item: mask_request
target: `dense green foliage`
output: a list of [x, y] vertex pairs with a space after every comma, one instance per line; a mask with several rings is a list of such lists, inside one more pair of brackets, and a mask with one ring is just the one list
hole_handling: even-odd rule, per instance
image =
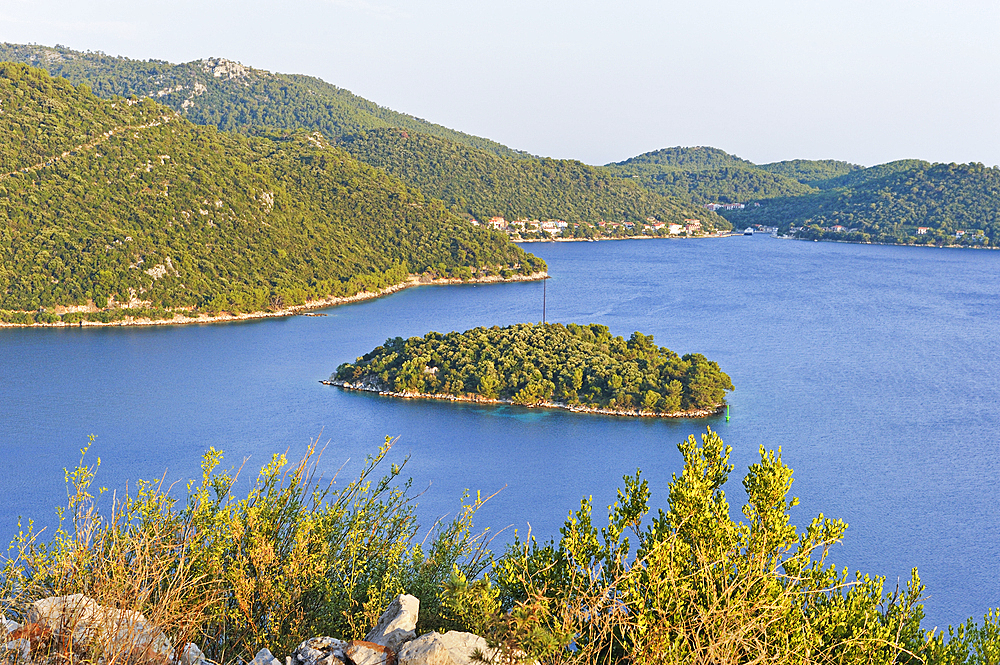
[[[368, 458], [358, 477], [340, 484], [319, 480], [319, 454], [313, 446], [299, 463], [289, 465], [285, 455], [275, 455], [249, 483], [238, 478], [239, 470], [222, 467], [223, 454], [211, 448], [204, 456], [200, 481], [188, 481], [186, 500], [161, 483], [141, 480], [120, 494], [109, 512], [95, 496], [94, 478], [100, 464], [85, 458], [67, 477], [69, 503], [60, 512], [60, 527], [47, 542], [26, 527], [0, 556], [0, 613], [22, 621], [32, 601], [52, 595], [82, 593], [107, 606], [141, 611], [150, 623], [166, 632], [175, 646], [195, 641], [215, 663], [246, 663], [263, 646], [286, 655], [304, 640], [319, 635], [337, 635], [344, 639], [362, 639], [391, 600], [405, 591], [420, 597], [420, 629], [453, 627], [461, 614], [451, 609], [445, 586], [453, 577], [477, 578], [493, 558], [482, 539], [471, 532], [471, 519], [482, 500], [461, 506], [458, 518], [434, 527], [425, 539], [417, 540], [416, 505], [408, 483], [399, 481], [407, 460], [392, 464], [380, 478], [376, 473], [392, 446], [388, 438], [377, 454]], [[126, 657], [121, 645], [97, 644], [86, 652], [74, 654], [74, 662], [87, 665], [150, 662]], [[51, 662], [36, 651], [32, 662]]]
[[670, 413], [714, 409], [723, 404], [726, 391], [734, 389], [729, 377], [716, 364], [698, 353], [681, 356], [654, 343], [653, 337], [636, 332], [628, 339], [612, 336], [605, 325], [519, 324], [507, 327], [477, 328], [461, 333], [428, 333], [424, 338], [394, 338], [352, 363], [341, 364], [332, 378], [398, 392], [476, 395], [486, 398], [511, 399], [515, 403], [528, 405], [549, 402], [613, 410]]
[[726, 167], [718, 169], [698, 170], [667, 170], [635, 176], [635, 180], [646, 188], [666, 196], [688, 199], [698, 204], [717, 203], [744, 203], [766, 198], [799, 196], [814, 192], [814, 188], [782, 176], [757, 169]]
[[[761, 201], [761, 207], [724, 213], [739, 227], [759, 223], [784, 227], [805, 227], [798, 235], [808, 238], [903, 243], [994, 245], [1000, 242], [1000, 169], [986, 167], [981, 164], [933, 164], [912, 159], [849, 172], [824, 184], [824, 191], [808, 196]], [[835, 224], [849, 230], [845, 232], [830, 230]], [[925, 234], [917, 234], [918, 227], [928, 228]]]
[[752, 162], [727, 153], [719, 149], [705, 146], [685, 147], [678, 146], [644, 153], [626, 160], [608, 165], [636, 169], [639, 173], [644, 168], [651, 170], [679, 169], [688, 171], [707, 170], [726, 168], [756, 168]]
[[[471, 522], [483, 499], [464, 505], [452, 523], [435, 527], [420, 544], [411, 484], [400, 479], [408, 459], [392, 465], [380, 479], [377, 470], [390, 459], [390, 440], [368, 460], [356, 478], [341, 485], [318, 481], [318, 455], [312, 446], [298, 465], [277, 454], [250, 483], [238, 482], [238, 470], [221, 468], [222, 454], [211, 448], [202, 459], [202, 479], [190, 481], [180, 498], [161, 481], [141, 481], [119, 493], [109, 512], [94, 495], [97, 468], [86, 456], [67, 476], [68, 504], [59, 510], [60, 528], [46, 540], [28, 525], [0, 555], [0, 613], [21, 622], [34, 599], [81, 592], [106, 606], [137, 611], [178, 645], [193, 640], [218, 664], [244, 663], [264, 646], [281, 658], [310, 636], [361, 638], [396, 594], [411, 593], [421, 601], [417, 634], [433, 630], [466, 630], [485, 636], [502, 650], [503, 662], [534, 661], [572, 665], [677, 665], [689, 663], [811, 665], [996, 665], [1000, 656], [1000, 612], [991, 609], [983, 619], [935, 634], [922, 629], [924, 588], [915, 570], [906, 587], [886, 590], [884, 578], [838, 570], [825, 562], [828, 549], [843, 539], [847, 524], [819, 514], [800, 533], [793, 518], [792, 473], [777, 452], [762, 449], [742, 482], [747, 496], [740, 520], [733, 520], [724, 488], [733, 469], [731, 451], [713, 431], [678, 444], [684, 469], [669, 482], [665, 508], [650, 514], [650, 488], [639, 472], [625, 478], [603, 527], [598, 527], [592, 497], [570, 514], [556, 539], [546, 542], [518, 533], [500, 558], [489, 551], [488, 529], [477, 535]], [[82, 665], [134, 661], [126, 657], [134, 644], [99, 642], [72, 655]], [[49, 644], [32, 644], [32, 662], [47, 662]]]
[[725, 663], [876, 665], [994, 665], [1000, 661], [1000, 610], [989, 610], [979, 625], [973, 619], [946, 634], [922, 629], [924, 588], [915, 569], [905, 586], [886, 589], [884, 577], [839, 570], [825, 561], [830, 547], [843, 539], [848, 524], [819, 514], [801, 532], [793, 525], [792, 510], [799, 500], [791, 495], [792, 470], [783, 463], [780, 453], [760, 447], [760, 461], [751, 465], [742, 483], [747, 496], [740, 520], [733, 520], [724, 489], [732, 469], [730, 448], [710, 428], [699, 443], [693, 435], [677, 446], [684, 461], [682, 473], [669, 482], [667, 508], [650, 515], [650, 489], [640, 472], [626, 477], [608, 511], [607, 526], [597, 528], [593, 497], [582, 500], [580, 509], [570, 513], [557, 539], [541, 542], [531, 535], [514, 541], [492, 569], [504, 612], [495, 633], [497, 642], [545, 662], [666, 664]]
[[693, 435], [678, 446], [684, 459], [683, 471], [670, 482], [668, 506], [649, 519], [650, 488], [640, 475], [626, 476], [603, 529], [595, 526], [594, 501], [588, 498], [568, 517], [557, 541], [540, 543], [533, 537], [514, 543], [494, 570], [505, 608], [523, 620], [508, 633], [510, 640], [537, 658], [572, 651], [581, 662], [806, 664], [811, 663], [915, 663], [932, 649], [920, 626], [922, 587], [915, 571], [905, 590], [885, 591], [884, 579], [858, 575], [853, 580], [824, 561], [830, 546], [844, 538], [846, 523], [819, 515], [800, 533], [791, 521], [791, 510], [799, 501], [789, 495], [793, 471], [782, 463], [780, 452], [760, 450], [760, 461], [752, 465], [742, 483], [748, 496], [740, 521], [733, 520], [723, 487], [733, 467], [728, 461], [731, 451], [711, 429], [698, 443]]
[[805, 184], [820, 187], [822, 182], [862, 169], [860, 166], [837, 160], [806, 160], [796, 159], [760, 165], [757, 168], [779, 175], [794, 179]]
[[401, 282], [412, 272], [452, 275], [527, 273], [543, 268], [544, 263], [511, 244], [503, 234], [474, 227], [386, 173], [358, 162], [317, 135], [298, 133], [251, 138], [194, 125], [154, 101], [99, 100], [86, 89], [21, 65], [3, 64], [0, 73], [0, 310], [29, 310], [94, 301], [99, 307], [135, 298], [151, 307], [193, 306], [235, 312], [276, 308], [326, 296], [344, 296]]
[[[632, 179], [647, 188], [663, 195], [689, 200], [699, 204], [714, 203], [744, 203], [768, 198], [800, 196], [818, 191], [812, 186], [796, 178], [796, 169], [790, 168], [787, 173], [780, 168], [759, 167], [748, 161], [715, 148], [703, 147], [682, 148], [674, 147], [643, 154], [605, 167], [618, 176]], [[802, 162], [798, 168], [804, 173], [808, 170], [808, 165], [820, 163]]]
[[180, 113], [195, 124], [212, 125], [223, 131], [248, 131], [266, 128], [319, 130], [328, 138], [375, 128], [398, 127], [433, 135], [508, 157], [526, 155], [490, 140], [466, 134], [388, 109], [314, 77], [273, 73], [213, 57], [180, 65], [157, 60], [142, 61], [91, 52], [79, 52], [60, 46], [52, 47], [3, 43], [0, 47], [0, 61], [20, 62], [45, 69], [53, 76], [63, 77], [76, 84], [87, 83], [98, 97], [150, 97]]
[[640, 221], [650, 217], [665, 221], [680, 221], [693, 217], [700, 219], [708, 229], [715, 224], [729, 228], [724, 219], [696, 206], [653, 194], [635, 183], [611, 176], [602, 169], [571, 160], [537, 159], [509, 159], [440, 138], [398, 130], [375, 130], [339, 139], [339, 144], [359, 160], [386, 170], [428, 194], [444, 200], [455, 212], [467, 214], [479, 219], [502, 216], [508, 219], [563, 219], [569, 221]]

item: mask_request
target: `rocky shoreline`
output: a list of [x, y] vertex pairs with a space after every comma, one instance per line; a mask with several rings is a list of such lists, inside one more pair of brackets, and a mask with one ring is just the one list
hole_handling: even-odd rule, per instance
[[458, 278], [429, 278], [425, 276], [411, 274], [406, 281], [372, 292], [364, 291], [352, 296], [340, 297], [333, 296], [278, 310], [236, 314], [223, 313], [213, 316], [206, 314], [200, 314], [196, 317], [187, 316], [184, 309], [175, 311], [173, 319], [157, 319], [139, 318], [108, 322], [91, 321], [43, 323], [37, 322], [26, 324], [4, 322], [0, 321], [0, 328], [48, 327], [52, 328], [71, 327], [179, 325], [229, 322], [300, 315], [312, 310], [353, 303], [382, 297], [409, 288], [419, 286], [438, 286], [462, 284], [474, 284], [507, 283], [529, 281], [539, 281], [548, 277], [548, 272], [537, 272], [529, 275], [517, 275], [505, 278], [495, 275], [465, 280]]
[[384, 396], [407, 399], [427, 399], [497, 405], [522, 406], [526, 408], [546, 408], [566, 410], [576, 413], [582, 413], [628, 417], [679, 418], [703, 418], [718, 414], [725, 408], [724, 404], [717, 405], [712, 409], [706, 409], [680, 412], [662, 413], [639, 410], [616, 410], [570, 405], [554, 402], [543, 402], [531, 405], [515, 404], [511, 399], [496, 399], [468, 394], [459, 396], [447, 394], [427, 393], [410, 393], [387, 391], [375, 385], [362, 382], [356, 384], [338, 380], [326, 380], [319, 383], [344, 389], [378, 394]]
[[742, 232], [725, 232], [727, 233], [712, 234], [693, 236], [683, 236], [679, 235], [667, 236], [648, 236], [644, 235], [626, 236], [605, 236], [590, 238], [564, 238], [560, 237], [550, 238], [537, 238], [517, 239], [511, 238], [511, 241], [517, 244], [536, 243], [567, 242], [593, 242], [612, 241], [635, 240], [687, 240], [741, 237], [743, 236]]
[[[82, 656], [92, 652], [100, 655], [98, 662], [124, 662], [136, 665], [214, 665], [195, 643], [173, 645], [167, 635], [158, 627], [150, 624], [141, 613], [102, 606], [93, 599], [81, 594], [40, 599], [27, 608], [24, 625], [0, 615], [0, 662], [11, 663], [64, 665], [84, 662]], [[511, 655], [494, 648], [481, 636], [461, 631], [431, 632], [418, 636], [416, 631], [420, 601], [412, 595], [401, 594], [392, 601], [363, 640], [344, 640], [328, 636], [317, 636], [304, 641], [282, 662], [263, 644], [248, 665], [473, 665], [485, 663], [511, 662]]]

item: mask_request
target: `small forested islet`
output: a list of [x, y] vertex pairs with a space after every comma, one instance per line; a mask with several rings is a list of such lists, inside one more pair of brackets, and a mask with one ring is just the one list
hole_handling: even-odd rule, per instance
[[529, 406], [552, 406], [635, 415], [709, 415], [724, 405], [726, 392], [734, 389], [729, 376], [720, 370], [718, 364], [697, 353], [682, 356], [655, 344], [652, 336], [636, 332], [628, 339], [612, 335], [606, 325], [518, 324], [506, 327], [480, 327], [461, 333], [428, 333], [423, 337], [393, 338], [353, 362], [340, 365], [327, 383], [346, 388], [383, 392], [405, 397], [411, 396], [506, 402]]

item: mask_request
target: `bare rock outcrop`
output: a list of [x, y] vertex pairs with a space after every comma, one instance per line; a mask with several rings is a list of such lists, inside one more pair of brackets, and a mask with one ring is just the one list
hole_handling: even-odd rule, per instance
[[108, 661], [111, 657], [124, 658], [134, 662], [153, 663], [166, 663], [174, 660], [174, 653], [169, 639], [160, 629], [150, 624], [141, 613], [102, 606], [97, 601], [82, 594], [75, 594], [67, 596], [50, 597], [33, 602], [26, 615], [27, 625], [35, 624], [50, 632], [54, 641], [60, 645], [78, 651], [97, 651]]
[[491, 649], [485, 639], [475, 634], [457, 631], [449, 631], [445, 634], [429, 633], [407, 643], [399, 653], [398, 658], [399, 665], [478, 665], [498, 661], [496, 649]]
[[396, 655], [394, 651], [388, 647], [367, 641], [351, 640], [345, 650], [345, 654], [349, 663], [353, 665], [395, 665], [396, 661]]
[[399, 651], [402, 645], [416, 637], [415, 631], [419, 610], [419, 600], [411, 595], [406, 594], [398, 596], [380, 617], [376, 625], [366, 636], [364, 641], [380, 645], [389, 648], [395, 653]]
[[315, 637], [301, 643], [291, 655], [291, 665], [345, 665], [346, 657], [345, 653], [348, 643], [332, 637]]

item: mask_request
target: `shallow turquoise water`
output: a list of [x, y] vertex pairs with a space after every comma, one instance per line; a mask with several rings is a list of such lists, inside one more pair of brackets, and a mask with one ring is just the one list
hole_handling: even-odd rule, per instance
[[0, 329], [0, 441], [7, 465], [0, 477], [0, 536], [12, 535], [18, 514], [51, 525], [54, 506], [65, 499], [62, 469], [73, 465], [89, 434], [98, 435], [91, 454], [103, 458], [98, 482], [112, 488], [139, 477], [196, 477], [200, 455], [209, 445], [226, 450], [227, 462], [257, 469], [276, 451], [299, 455], [317, 435], [327, 444], [323, 468], [349, 476], [387, 435], [399, 436], [393, 459], [407, 454], [424, 524], [455, 510], [463, 490], [502, 491], [482, 510], [477, 523], [554, 535], [566, 514], [590, 494], [599, 508], [611, 503], [622, 475], [641, 467], [652, 486], [654, 507], [663, 506], [667, 481], [681, 466], [675, 443], [711, 424], [733, 448], [734, 473], [726, 491], [735, 510], [743, 503], [741, 477], [761, 446], [780, 448], [795, 473], [796, 522], [803, 526], [819, 511], [849, 522], [847, 539], [832, 552], [836, 563], [887, 576], [892, 584], [916, 565], [929, 589], [926, 627], [956, 623], [1000, 604], [1000, 534], [997, 379], [1000, 373], [1000, 252], [794, 242], [757, 236], [712, 240], [534, 244], [527, 248], [548, 261], [547, 320], [607, 324], [617, 335], [642, 330], [679, 353], [699, 352], [718, 362], [733, 378], [732, 422], [635, 419], [453, 403], [404, 401], [336, 390], [319, 384], [341, 363], [369, 350], [387, 338], [541, 319], [541, 283], [414, 288], [383, 299], [327, 310], [327, 315], [220, 325], [113, 329]]

